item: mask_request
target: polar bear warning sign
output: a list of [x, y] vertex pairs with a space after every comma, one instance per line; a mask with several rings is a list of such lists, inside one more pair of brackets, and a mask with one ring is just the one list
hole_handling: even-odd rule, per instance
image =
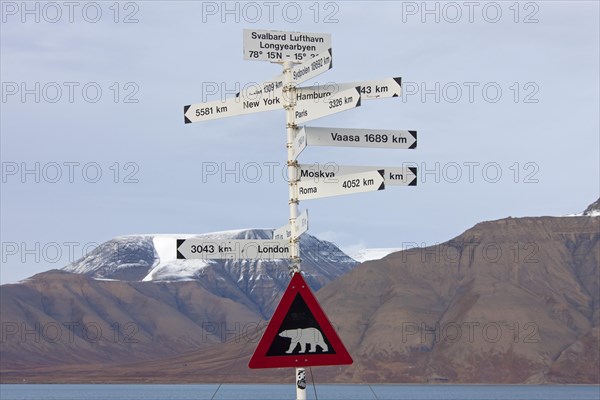
[[249, 368], [272, 368], [353, 364], [353, 361], [307, 284], [300, 273], [295, 273], [264, 333], [249, 363]]
[[296, 329], [291, 329], [283, 331], [278, 334], [281, 337], [290, 338], [291, 342], [290, 346], [286, 352], [286, 354], [292, 354], [300, 343], [300, 347], [298, 353], [312, 352], [313, 353], [317, 351], [317, 346], [320, 347], [322, 352], [328, 352], [329, 347], [325, 342], [322, 334], [317, 328], [298, 328]]

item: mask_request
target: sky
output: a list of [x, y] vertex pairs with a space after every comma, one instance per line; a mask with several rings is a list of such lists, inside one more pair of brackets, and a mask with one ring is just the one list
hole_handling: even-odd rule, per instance
[[418, 186], [302, 201], [299, 210], [309, 209], [309, 233], [335, 243], [349, 254], [364, 248], [404, 248], [433, 245], [451, 239], [481, 221], [528, 216], [557, 216], [580, 212], [600, 195], [599, 58], [599, 3], [595, 1], [471, 2], [375, 2], [371, 1], [285, 2], [100, 1], [50, 2], [2, 1], [0, 35], [1, 119], [1, 284], [16, 282], [43, 271], [63, 267], [115, 236], [158, 233], [191, 234], [243, 228], [277, 228], [288, 222], [288, 191], [285, 175], [286, 147], [285, 112], [277, 110], [189, 124], [183, 122], [183, 105], [227, 98], [248, 83], [267, 81], [282, 72], [280, 64], [243, 59], [243, 29], [330, 33], [332, 38], [333, 68], [302, 85], [402, 77], [403, 96], [364, 102], [360, 107], [306, 123], [318, 127], [418, 130], [418, 146], [416, 150], [308, 146], [298, 159], [303, 163], [400, 166], [409, 163], [419, 168]]

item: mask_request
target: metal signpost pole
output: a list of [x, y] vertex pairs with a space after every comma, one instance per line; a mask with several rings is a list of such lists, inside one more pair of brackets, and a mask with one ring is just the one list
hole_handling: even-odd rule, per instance
[[290, 60], [283, 63], [284, 70], [283, 105], [286, 111], [287, 151], [288, 182], [289, 190], [289, 223], [291, 231], [290, 246], [290, 274], [300, 271], [300, 261], [299, 246], [296, 225], [296, 219], [298, 215], [297, 180], [298, 180], [297, 167], [297, 162], [295, 159], [293, 149], [293, 141], [296, 135], [297, 129], [295, 121], [296, 89], [295, 85], [292, 80], [292, 68], [293, 64]]
[[[290, 275], [300, 272], [300, 256], [299, 241], [297, 233], [296, 219], [298, 214], [297, 181], [298, 183], [297, 162], [294, 157], [293, 142], [297, 132], [297, 127], [295, 121], [296, 88], [292, 78], [292, 71], [293, 63], [286, 60], [283, 64], [284, 81], [283, 94], [284, 105], [286, 112], [287, 152], [288, 180], [289, 190], [289, 212], [290, 210], [289, 225], [291, 230], [290, 247]], [[295, 372], [296, 392], [296, 400], [306, 400], [306, 391], [305, 368], [296, 368]]]

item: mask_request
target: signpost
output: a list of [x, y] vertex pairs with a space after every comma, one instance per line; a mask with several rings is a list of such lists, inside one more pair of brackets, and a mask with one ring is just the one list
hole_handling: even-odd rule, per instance
[[335, 166], [333, 170], [305, 164], [299, 166], [297, 159], [307, 145], [399, 149], [415, 149], [417, 144], [417, 131], [336, 128], [298, 127], [299, 124], [360, 106], [363, 99], [398, 97], [401, 93], [401, 77], [359, 82], [303, 87], [297, 86], [332, 68], [331, 34], [275, 31], [247, 29], [243, 31], [244, 60], [272, 61], [282, 65], [284, 72], [272, 79], [238, 93], [235, 97], [222, 100], [184, 106], [184, 123], [189, 123], [284, 108], [286, 115], [289, 223], [273, 232], [273, 240], [233, 240], [177, 239], [177, 259], [232, 259], [289, 258], [291, 281], [249, 364], [250, 368], [295, 367], [297, 380], [296, 399], [306, 399], [305, 366], [351, 364], [352, 360], [300, 273], [299, 236], [308, 229], [308, 211], [298, 215], [298, 201], [325, 197], [381, 190], [387, 185], [404, 186], [416, 186], [417, 169], [412, 167]]

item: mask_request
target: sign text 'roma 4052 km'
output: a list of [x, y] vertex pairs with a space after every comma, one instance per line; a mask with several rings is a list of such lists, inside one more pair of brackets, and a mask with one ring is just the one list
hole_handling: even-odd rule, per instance
[[385, 170], [373, 170], [368, 171], [345, 175], [339, 175], [334, 179], [324, 179], [318, 180], [312, 179], [304, 180], [300, 180], [298, 184], [298, 200], [306, 200], [334, 196], [373, 191], [381, 190], [385, 189]]

